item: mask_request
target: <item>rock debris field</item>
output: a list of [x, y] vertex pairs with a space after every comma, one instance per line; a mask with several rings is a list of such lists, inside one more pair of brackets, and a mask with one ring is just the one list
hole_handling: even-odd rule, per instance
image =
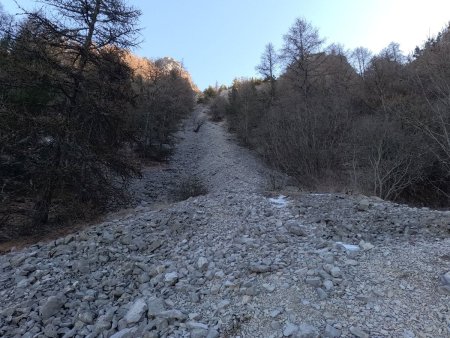
[[[147, 169], [142, 180], [134, 182], [135, 208], [126, 212], [112, 214], [102, 223], [51, 242], [44, 242], [0, 256], [0, 337], [209, 337], [450, 337], [450, 213], [421, 208], [412, 208], [371, 197], [339, 194], [313, 194], [300, 192], [288, 186], [279, 191], [280, 196], [267, 194], [272, 172], [247, 150], [240, 147], [222, 124], [206, 122], [197, 133], [192, 132], [194, 121], [205, 113], [199, 108], [178, 134], [179, 143], [169, 165]], [[208, 194], [173, 203], [170, 197], [183, 181], [192, 176], [199, 177], [208, 188]]]

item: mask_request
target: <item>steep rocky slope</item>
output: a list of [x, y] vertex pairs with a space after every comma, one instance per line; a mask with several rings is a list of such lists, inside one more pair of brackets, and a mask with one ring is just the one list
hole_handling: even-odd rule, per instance
[[[311, 194], [285, 189], [286, 198], [265, 195], [271, 173], [252, 154], [238, 146], [222, 125], [207, 122], [194, 134], [190, 119], [178, 136], [180, 143], [168, 167], [147, 169], [142, 181], [134, 183], [136, 208], [127, 213], [114, 214], [104, 223], [49, 243], [41, 243], [0, 257], [0, 336], [17, 337], [305, 337], [450, 337], [450, 275], [444, 275], [450, 268], [449, 213], [408, 207], [368, 197], [333, 194]], [[173, 203], [171, 192], [191, 175], [201, 178], [209, 190], [209, 194]]]

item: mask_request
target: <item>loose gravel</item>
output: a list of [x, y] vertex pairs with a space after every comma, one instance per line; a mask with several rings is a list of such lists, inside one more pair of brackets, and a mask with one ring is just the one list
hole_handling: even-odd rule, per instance
[[[43, 242], [0, 256], [0, 336], [5, 337], [360, 337], [450, 337], [450, 213], [395, 204], [372, 197], [337, 194], [306, 194], [287, 187], [272, 199], [264, 193], [268, 186], [270, 171], [247, 150], [237, 145], [223, 125], [206, 122], [197, 134], [193, 132], [194, 119], [202, 118], [205, 113], [199, 108], [178, 135], [179, 143], [170, 163], [164, 167], [147, 169], [142, 180], [132, 184], [137, 206], [127, 214], [112, 214], [106, 222], [51, 242]], [[186, 178], [199, 177], [210, 193], [174, 203], [173, 192]]]

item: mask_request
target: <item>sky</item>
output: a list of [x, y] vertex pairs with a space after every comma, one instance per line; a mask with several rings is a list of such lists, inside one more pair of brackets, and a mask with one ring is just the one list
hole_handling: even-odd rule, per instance
[[[134, 52], [139, 55], [151, 58], [170, 56], [182, 62], [200, 89], [204, 89], [210, 85], [220, 84], [230, 85], [234, 78], [258, 76], [255, 68], [267, 43], [272, 42], [277, 49], [282, 47], [284, 36], [297, 17], [304, 18], [319, 30], [320, 36], [326, 39], [326, 44], [339, 43], [349, 50], [363, 45], [376, 54], [391, 42], [398, 42], [403, 52], [408, 55], [417, 45], [421, 45], [428, 37], [435, 35], [450, 22], [450, 0], [124, 0], [142, 11], [141, 24], [141, 45]], [[13, 0], [0, 0], [5, 10], [12, 14], [19, 12]], [[27, 0], [16, 0], [24, 8], [31, 8], [38, 5], [37, 1]]]

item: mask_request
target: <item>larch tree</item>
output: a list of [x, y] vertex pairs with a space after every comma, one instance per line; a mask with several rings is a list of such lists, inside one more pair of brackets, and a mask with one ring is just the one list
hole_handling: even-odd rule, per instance
[[275, 91], [276, 73], [279, 61], [279, 58], [272, 43], [268, 43], [265, 47], [263, 54], [261, 56], [261, 60], [260, 64], [255, 69], [263, 76], [265, 80], [269, 81], [270, 85], [270, 98], [272, 102], [275, 97]]
[[[131, 70], [123, 61], [122, 54], [124, 50], [137, 44], [137, 21], [140, 15], [139, 11], [126, 5], [123, 0], [43, 0], [49, 11], [26, 12], [28, 22], [20, 28], [15, 44], [20, 47], [22, 55], [29, 57], [32, 62], [22, 64], [25, 77], [34, 74], [37, 79], [45, 78], [52, 97], [43, 105], [40, 115], [32, 116], [36, 124], [44, 123], [36, 133], [40, 135], [30, 147], [36, 147], [34, 165], [30, 167], [35, 201], [32, 216], [32, 227], [47, 223], [52, 202], [56, 194], [68, 194], [81, 203], [103, 203], [117, 187], [116, 177], [125, 179], [137, 172], [118, 151], [131, 136], [124, 127], [124, 113], [131, 102], [133, 95], [130, 84]], [[45, 74], [41, 74], [44, 68], [52, 69]]]

